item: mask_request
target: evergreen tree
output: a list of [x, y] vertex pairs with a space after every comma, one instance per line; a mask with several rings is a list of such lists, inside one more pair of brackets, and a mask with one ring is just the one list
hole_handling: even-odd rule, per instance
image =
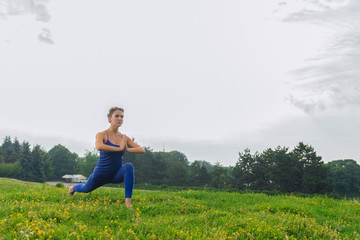
[[322, 161], [321, 157], [317, 155], [313, 147], [300, 142], [294, 149], [291, 154], [299, 162], [301, 169], [301, 192], [306, 193], [324, 193], [328, 191], [328, 185], [326, 181], [327, 172], [327, 168]]
[[20, 162], [21, 154], [20, 155], [21, 151], [21, 147], [19, 142], [17, 138], [16, 137], [12, 145], [11, 149], [12, 151], [9, 157], [11, 163], [12, 162]]
[[264, 157], [264, 155], [263, 154], [255, 153], [252, 158], [253, 158], [252, 168], [251, 173], [251, 177], [252, 181], [250, 185], [250, 188], [256, 190], [269, 190], [271, 181], [270, 179], [269, 164], [268, 159]]
[[1, 146], [3, 150], [4, 151], [9, 150], [7, 149], [11, 148], [12, 144], [11, 138], [10, 136], [6, 136], [4, 139], [2, 146]]
[[275, 190], [283, 192], [301, 192], [301, 171], [300, 166], [296, 158], [292, 157], [292, 155], [288, 152], [288, 148], [279, 146], [275, 150], [269, 149], [265, 150], [262, 154], [262, 157], [267, 161], [270, 183], [269, 190]]
[[42, 150], [40, 145], [36, 145], [33, 149], [32, 151], [33, 165], [32, 165], [34, 177], [33, 181], [40, 182], [45, 182], [45, 151]]
[[45, 180], [48, 181], [55, 180], [56, 178], [54, 174], [54, 169], [52, 165], [51, 158], [51, 154], [48, 152], [46, 152], [44, 159], [44, 166]]
[[5, 161], [4, 155], [3, 152], [1, 145], [0, 148], [0, 163], [4, 163]]
[[235, 180], [234, 181], [236, 187], [240, 189], [248, 189], [252, 187], [254, 180], [253, 170], [253, 166], [255, 162], [254, 157], [250, 152], [250, 149], [246, 148], [243, 153], [239, 152], [239, 157], [234, 168], [233, 167], [232, 176], [233, 176]]
[[15, 138], [13, 145], [12, 143], [13, 149], [16, 153], [20, 153], [21, 151], [21, 146], [17, 138]]
[[29, 143], [24, 141], [21, 146], [21, 157], [20, 164], [22, 169], [20, 178], [26, 181], [34, 181], [35, 177], [36, 179], [35, 174], [33, 168], [33, 157], [30, 149], [30, 145]]
[[2, 145], [3, 154], [2, 152], [2, 154], [6, 163], [12, 163], [19, 162], [20, 160], [20, 146], [18, 140], [16, 139], [14, 143], [12, 143], [11, 138], [12, 137], [6, 136]]
[[20, 176], [21, 174], [21, 168], [20, 164], [21, 156], [20, 158], [21, 151], [19, 142], [18, 142], [16, 138], [14, 143], [12, 143], [10, 136], [6, 136], [3, 143], [0, 147], [0, 177], [6, 177], [15, 178]]

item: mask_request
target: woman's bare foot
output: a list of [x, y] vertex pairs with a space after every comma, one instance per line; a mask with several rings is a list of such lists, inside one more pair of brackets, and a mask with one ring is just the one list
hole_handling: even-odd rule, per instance
[[68, 192], [68, 194], [72, 196], [73, 194], [74, 196], [75, 191], [73, 190], [73, 186], [70, 186]]
[[128, 209], [132, 209], [131, 200], [131, 198], [125, 198], [125, 204]]

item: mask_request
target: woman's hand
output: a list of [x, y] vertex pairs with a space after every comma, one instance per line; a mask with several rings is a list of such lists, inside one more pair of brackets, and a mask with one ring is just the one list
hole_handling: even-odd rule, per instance
[[128, 139], [126, 135], [124, 134], [121, 135], [120, 148], [119, 146], [121, 152], [122, 151], [127, 149], [127, 143]]

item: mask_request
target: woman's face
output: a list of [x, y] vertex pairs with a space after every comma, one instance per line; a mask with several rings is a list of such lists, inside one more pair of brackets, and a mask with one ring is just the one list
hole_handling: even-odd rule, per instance
[[115, 110], [110, 118], [109, 117], [109, 122], [114, 125], [116, 125], [120, 127], [121, 126], [123, 122], [124, 114], [122, 111], [118, 110], [116, 110], [116, 112]]

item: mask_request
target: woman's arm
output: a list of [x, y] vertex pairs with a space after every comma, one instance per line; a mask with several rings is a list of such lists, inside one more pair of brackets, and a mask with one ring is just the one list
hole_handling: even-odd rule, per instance
[[143, 148], [132, 140], [131, 138], [127, 138], [127, 144], [125, 150], [127, 152], [133, 153], [137, 153], [144, 154], [145, 152], [144, 148]]
[[96, 136], [96, 149], [99, 151], [107, 151], [109, 152], [122, 151], [125, 149], [127, 140], [126, 136], [123, 137], [120, 144], [120, 147], [109, 146], [109, 145], [104, 144], [104, 137], [105, 133], [103, 132], [99, 132]]

